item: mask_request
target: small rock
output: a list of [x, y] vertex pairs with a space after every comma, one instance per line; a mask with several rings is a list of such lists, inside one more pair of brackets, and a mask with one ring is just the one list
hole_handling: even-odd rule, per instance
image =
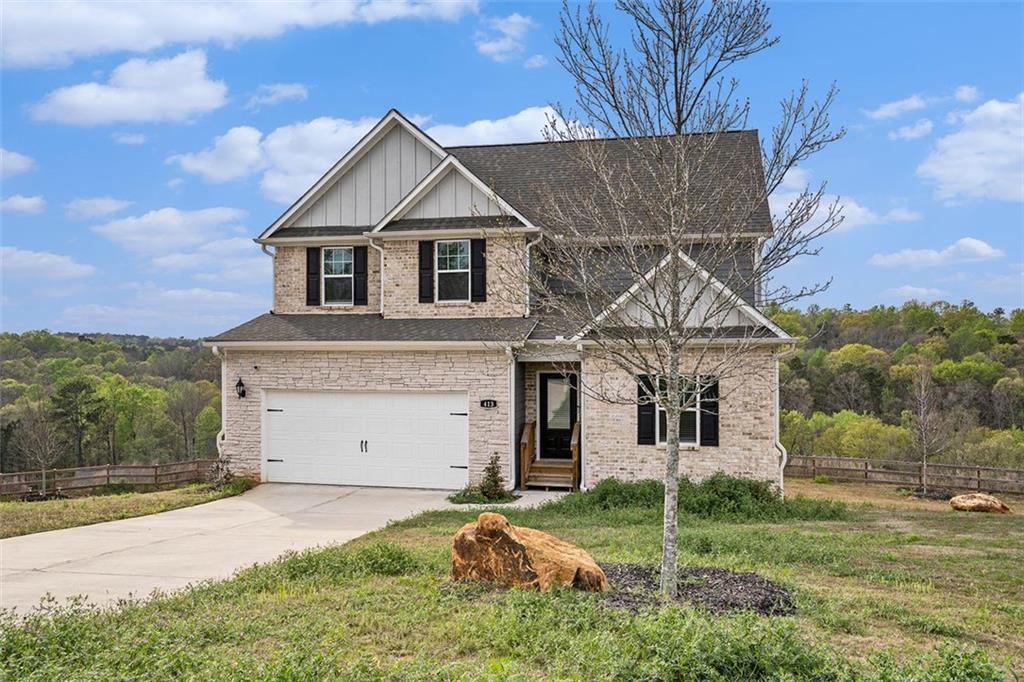
[[953, 497], [950, 501], [952, 508], [956, 510], [1008, 514], [1012, 513], [1010, 508], [996, 497], [983, 493], [971, 493]]
[[480, 514], [476, 523], [469, 523], [459, 530], [453, 541], [452, 558], [452, 575], [454, 580], [469, 579], [494, 583], [511, 587], [549, 589], [556, 585], [568, 586], [585, 591], [600, 592], [607, 589], [608, 583], [605, 574], [588, 553], [578, 547], [535, 529], [514, 526], [501, 514], [486, 512]]

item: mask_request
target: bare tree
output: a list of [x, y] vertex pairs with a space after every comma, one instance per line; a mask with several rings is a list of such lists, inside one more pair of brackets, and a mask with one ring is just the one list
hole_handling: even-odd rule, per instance
[[169, 418], [180, 428], [185, 447], [187, 459], [194, 459], [196, 450], [195, 437], [197, 419], [199, 415], [209, 402], [214, 394], [211, 386], [185, 380], [175, 382], [168, 388], [166, 410]]
[[[584, 348], [588, 361], [635, 378], [627, 389], [595, 370], [579, 386], [586, 396], [609, 403], [655, 405], [665, 413], [664, 523], [661, 590], [671, 596], [677, 588], [677, 508], [681, 414], [692, 411], [700, 395], [732, 376], [775, 385], [775, 363], [764, 362], [765, 337], [774, 334], [770, 324], [752, 324], [748, 302], [787, 304], [825, 289], [827, 282], [792, 288], [776, 281], [775, 272], [796, 258], [818, 254], [817, 240], [841, 222], [839, 205], [824, 201], [825, 186], [790, 188], [796, 166], [844, 134], [831, 128], [828, 112], [836, 91], [830, 87], [821, 103], [811, 102], [806, 82], [782, 100], [779, 120], [763, 145], [748, 127], [749, 103], [738, 96], [738, 82], [725, 76], [737, 63], [774, 45], [766, 6], [760, 2], [700, 2], [696, 0], [620, 0], [615, 5], [632, 23], [631, 41], [621, 49], [593, 3], [583, 9], [563, 5], [558, 43], [561, 63], [575, 81], [576, 107], [557, 107], [545, 133], [549, 142], [565, 142], [556, 178], [537, 194], [507, 198], [532, 207], [544, 231], [541, 240], [505, 274], [529, 282], [532, 310], [556, 330], [570, 335], [567, 346]], [[789, 174], [787, 205], [772, 219], [767, 202]]]
[[911, 411], [910, 426], [913, 448], [922, 466], [921, 477], [922, 493], [926, 495], [928, 490], [927, 465], [930, 457], [940, 455], [949, 450], [955, 428], [954, 422], [941, 409], [941, 398], [933, 383], [930, 367], [922, 365], [915, 376], [911, 391], [910, 401]]
[[33, 403], [25, 406], [22, 410], [15, 436], [18, 448], [29, 463], [40, 468], [42, 475], [41, 493], [46, 494], [46, 469], [53, 467], [69, 448], [70, 443], [67, 435], [61, 427], [54, 413], [43, 403]]

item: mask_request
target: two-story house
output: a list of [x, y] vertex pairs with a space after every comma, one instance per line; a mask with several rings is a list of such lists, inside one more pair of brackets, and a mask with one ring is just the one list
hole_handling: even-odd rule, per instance
[[[562, 340], [580, 331], [541, 324], [530, 308], [530, 291], [495, 259], [523, 257], [545, 230], [525, 198], [547, 183], [564, 183], [564, 142], [442, 148], [397, 111], [392, 111], [255, 240], [273, 259], [273, 310], [207, 341], [222, 359], [223, 429], [217, 443], [232, 472], [266, 481], [456, 489], [479, 479], [486, 462], [497, 455], [511, 485], [591, 486], [603, 478], [660, 478], [664, 461], [663, 435], [655, 406], [615, 404], [585, 397], [577, 386], [594, 372], [629, 389], [635, 379], [592, 360], [581, 345], [566, 347]], [[749, 304], [738, 312], [745, 326], [759, 330], [759, 350], [746, 356], [752, 372], [776, 377], [774, 384], [725, 377], [717, 409], [697, 416], [681, 436], [688, 446], [679, 473], [696, 479], [718, 471], [780, 483], [786, 454], [777, 439], [777, 355], [793, 341]], [[754, 229], [750, 258], [756, 258], [758, 232], [771, 233], [768, 215]], [[756, 132], [744, 132], [729, 143], [758, 146]]]

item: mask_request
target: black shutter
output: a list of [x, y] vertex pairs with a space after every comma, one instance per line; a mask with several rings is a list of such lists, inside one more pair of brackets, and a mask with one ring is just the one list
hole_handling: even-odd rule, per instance
[[[655, 418], [656, 406], [652, 400], [653, 392], [653, 385], [649, 376], [641, 375], [638, 378], [637, 432], [637, 443], [643, 445], [655, 445]], [[645, 398], [647, 402], [641, 403]]]
[[353, 251], [353, 305], [367, 305], [368, 275], [368, 265], [367, 261], [368, 257], [368, 246], [354, 246]]
[[719, 420], [718, 381], [716, 380], [703, 389], [701, 401], [700, 422], [700, 446], [719, 446]]
[[418, 299], [420, 303], [432, 303], [434, 300], [434, 241], [419, 241], [419, 297]]
[[308, 247], [306, 250], [306, 306], [319, 306], [321, 303], [320, 277], [321, 259], [321, 249], [318, 247]]
[[471, 302], [486, 302], [486, 255], [485, 244], [486, 240], [482, 239], [473, 239], [471, 242], [471, 263], [470, 268]]

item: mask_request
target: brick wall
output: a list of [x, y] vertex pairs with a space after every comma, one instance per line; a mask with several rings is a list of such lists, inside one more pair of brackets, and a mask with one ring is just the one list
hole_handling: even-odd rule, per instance
[[[746, 351], [741, 366], [720, 379], [721, 400], [719, 405], [720, 443], [716, 448], [706, 446], [691, 450], [680, 448], [680, 475], [699, 480], [718, 472], [768, 481], [781, 487], [780, 453], [775, 446], [776, 404], [774, 389], [775, 363], [773, 350], [766, 348], [754, 352]], [[584, 486], [592, 486], [604, 478], [635, 479], [663, 479], [665, 448], [654, 445], [637, 445], [637, 409], [635, 405], [608, 403], [584, 394], [583, 403], [585, 436], [584, 441]], [[582, 370], [584, 385], [601, 387], [601, 393], [636, 397], [636, 385], [632, 378], [605, 360], [586, 358]]]
[[362, 313], [379, 313], [380, 289], [380, 255], [374, 248], [368, 248], [367, 261], [368, 272], [367, 293], [368, 304], [356, 306], [306, 306], [306, 247], [302, 246], [275, 246], [274, 271], [273, 310], [277, 313], [335, 313], [339, 314]]
[[510, 317], [523, 316], [526, 311], [525, 285], [509, 276], [521, 260], [524, 240], [496, 237], [487, 240], [487, 301], [474, 303], [419, 303], [418, 262], [418, 240], [384, 241], [385, 256], [384, 269], [385, 289], [384, 294], [385, 316], [391, 318], [447, 317], [452, 318], [479, 317]]
[[[228, 393], [226, 403], [225, 438], [221, 450], [235, 474], [259, 477], [261, 469], [261, 391], [269, 389], [311, 390], [398, 391], [467, 390], [469, 397], [469, 475], [471, 483], [477, 481], [491, 455], [499, 455], [507, 480], [508, 474], [510, 400], [507, 357], [503, 352], [483, 351], [479, 352], [457, 351], [434, 352], [226, 351]], [[233, 395], [233, 385], [240, 376], [246, 385], [247, 397], [242, 400]], [[497, 408], [484, 410], [478, 403], [485, 398], [497, 399]]]

